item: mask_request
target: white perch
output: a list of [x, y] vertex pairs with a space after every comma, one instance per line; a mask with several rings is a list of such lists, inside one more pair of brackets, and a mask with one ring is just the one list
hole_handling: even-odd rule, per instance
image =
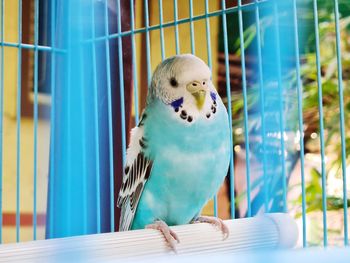
[[[139, 261], [152, 258], [162, 257], [176, 254], [168, 246], [160, 232], [155, 230], [149, 229], [123, 232], [89, 235], [55, 239], [0, 245], [0, 262], [115, 262], [134, 260]], [[267, 214], [251, 218], [230, 220], [224, 221], [230, 231], [229, 237], [225, 241], [221, 232], [211, 225], [204, 223], [171, 227], [178, 235], [181, 242], [177, 246], [177, 255], [199, 255], [217, 253], [236, 253], [255, 249], [272, 248], [293, 248], [298, 240], [298, 232], [296, 223], [289, 215], [280, 213]]]

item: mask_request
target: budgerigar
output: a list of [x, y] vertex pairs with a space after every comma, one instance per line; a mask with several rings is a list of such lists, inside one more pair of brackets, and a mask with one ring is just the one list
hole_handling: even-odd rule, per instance
[[151, 228], [160, 230], [171, 246], [175, 248], [175, 241], [179, 241], [177, 235], [168, 226], [185, 224], [193, 222], [207, 222], [215, 224], [220, 227], [224, 234], [228, 236], [228, 230], [221, 219], [199, 216], [205, 203], [215, 195], [223, 181], [228, 169], [230, 154], [230, 132], [227, 111], [212, 82], [210, 69], [202, 60], [195, 56], [188, 54], [171, 57], [163, 61], [156, 69], [153, 75], [147, 98], [147, 104], [141, 116], [138, 126], [132, 129], [130, 143], [128, 148], [123, 181], [117, 204], [121, 208], [120, 231], [132, 229]]

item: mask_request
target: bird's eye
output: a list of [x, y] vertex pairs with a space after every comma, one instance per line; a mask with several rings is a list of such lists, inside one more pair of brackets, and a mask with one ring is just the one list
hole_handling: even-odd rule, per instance
[[177, 87], [178, 85], [178, 84], [177, 80], [173, 77], [170, 79], [170, 83], [172, 87]]
[[202, 84], [204, 86], [206, 83], [204, 80]]

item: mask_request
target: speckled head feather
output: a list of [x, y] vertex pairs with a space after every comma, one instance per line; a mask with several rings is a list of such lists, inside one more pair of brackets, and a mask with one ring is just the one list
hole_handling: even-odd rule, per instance
[[148, 100], [149, 101], [156, 98], [161, 100], [165, 103], [168, 104], [182, 97], [186, 97], [186, 85], [192, 81], [201, 80], [206, 80], [209, 85], [211, 85], [211, 73], [209, 67], [199, 58], [190, 54], [184, 54], [171, 57], [165, 60], [157, 66], [152, 78]]

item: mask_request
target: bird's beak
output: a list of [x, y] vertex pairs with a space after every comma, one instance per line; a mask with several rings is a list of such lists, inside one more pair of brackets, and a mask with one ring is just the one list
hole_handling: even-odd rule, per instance
[[194, 97], [196, 101], [196, 105], [199, 111], [200, 110], [201, 110], [204, 104], [206, 96], [206, 92], [207, 88], [200, 83], [202, 82], [195, 81], [190, 83], [186, 86], [186, 88]]

